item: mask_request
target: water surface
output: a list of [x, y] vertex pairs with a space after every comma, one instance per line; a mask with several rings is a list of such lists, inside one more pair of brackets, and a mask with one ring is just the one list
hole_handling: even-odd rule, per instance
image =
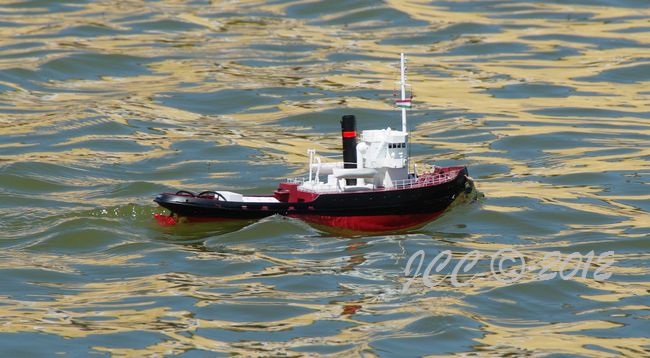
[[[469, 354], [504, 355], [642, 356], [650, 354], [648, 310], [650, 229], [650, 89], [650, 12], [646, 0], [515, 1], [185, 1], [32, 1], [5, 1], [0, 7], [0, 271], [0, 346], [6, 356], [165, 355], [375, 354], [380, 356]], [[391, 107], [397, 74], [396, 60], [400, 51], [407, 52], [415, 105], [409, 116], [413, 158], [421, 165], [468, 165], [483, 198], [459, 204], [438, 220], [416, 231], [383, 235], [351, 236], [327, 233], [290, 219], [270, 218], [254, 223], [157, 228], [151, 214], [163, 211], [151, 201], [155, 193], [183, 188], [196, 191], [220, 188], [250, 193], [271, 191], [278, 180], [304, 172], [307, 147], [331, 155], [339, 152], [338, 121], [343, 114], [356, 114], [360, 128], [399, 127], [399, 114]], [[443, 250], [451, 250], [457, 258], [474, 249], [489, 255], [507, 247], [518, 249], [530, 263], [539, 263], [547, 252], [615, 252], [611, 278], [600, 282], [592, 277], [538, 281], [532, 273], [509, 285], [491, 278], [485, 262], [470, 286], [453, 287], [448, 280], [432, 289], [417, 281], [403, 294], [406, 260], [419, 249], [425, 250], [427, 261]]]

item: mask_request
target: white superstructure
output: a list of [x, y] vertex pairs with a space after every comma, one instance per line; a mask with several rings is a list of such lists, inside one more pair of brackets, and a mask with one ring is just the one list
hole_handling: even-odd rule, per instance
[[[397, 182], [404, 184], [408, 179], [416, 180], [414, 175], [409, 177], [408, 135], [406, 116], [406, 110], [411, 104], [411, 99], [406, 97], [405, 57], [402, 52], [400, 60], [400, 76], [401, 98], [396, 101], [402, 112], [402, 130], [394, 130], [390, 128], [375, 130], [364, 130], [359, 137], [356, 147], [356, 168], [344, 168], [344, 162], [332, 163], [324, 163], [314, 150], [309, 150], [309, 178], [301, 182], [300, 189], [315, 192], [352, 191], [394, 187]], [[350, 185], [346, 184], [346, 179], [356, 179], [356, 184]]]

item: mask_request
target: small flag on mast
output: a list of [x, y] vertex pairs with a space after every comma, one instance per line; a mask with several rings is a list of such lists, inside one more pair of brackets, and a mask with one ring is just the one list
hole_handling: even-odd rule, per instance
[[400, 108], [411, 108], [411, 99], [400, 99], [396, 100], [396, 106]]

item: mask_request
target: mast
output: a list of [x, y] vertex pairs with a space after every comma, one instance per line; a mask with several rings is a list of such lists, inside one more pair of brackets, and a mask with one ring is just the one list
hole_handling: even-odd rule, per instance
[[409, 156], [410, 152], [406, 114], [406, 109], [411, 107], [411, 98], [406, 99], [406, 79], [405, 58], [404, 53], [400, 53], [400, 77], [401, 99], [397, 100], [397, 106], [401, 108], [402, 120], [402, 130], [405, 134], [405, 143], [408, 153], [406, 157], [406, 168], [408, 174], [408, 171], [410, 160]]
[[406, 84], [405, 67], [405, 58], [404, 53], [400, 53], [400, 75], [401, 97], [401, 101], [400, 101], [403, 105], [401, 106], [402, 118], [402, 131], [406, 133], [407, 131], [406, 106], [406, 92], [405, 88]]

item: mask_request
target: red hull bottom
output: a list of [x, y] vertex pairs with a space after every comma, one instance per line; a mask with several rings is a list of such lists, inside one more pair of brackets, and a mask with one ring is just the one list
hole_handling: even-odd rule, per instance
[[[313, 215], [289, 215], [290, 217], [303, 220], [313, 224], [354, 231], [378, 232], [402, 230], [424, 224], [440, 216], [443, 211], [433, 213], [398, 215], [355, 216], [335, 216]], [[179, 223], [175, 217], [158, 214], [153, 215], [160, 226], [171, 226]], [[241, 221], [237, 219], [213, 218], [185, 217], [186, 222], [218, 222]]]
[[327, 226], [355, 231], [362, 231], [375, 232], [400, 230], [414, 227], [423, 224], [440, 216], [444, 211], [431, 213], [400, 215], [350, 216], [335, 216], [313, 215], [288, 215], [291, 217], [297, 218], [314, 224]]

